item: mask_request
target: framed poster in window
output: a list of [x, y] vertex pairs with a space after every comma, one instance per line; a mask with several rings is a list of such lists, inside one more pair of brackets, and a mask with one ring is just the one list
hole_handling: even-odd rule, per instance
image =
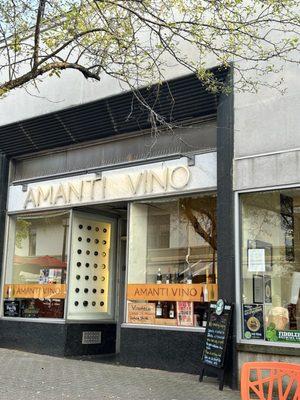
[[249, 268], [249, 261], [250, 263], [249, 256], [249, 250], [257, 249], [258, 250], [265, 250], [260, 254], [264, 253], [263, 268], [262, 268], [258, 271], [258, 269], [256, 269], [257, 272], [265, 272], [263, 271], [269, 272], [273, 270], [273, 266], [272, 253], [273, 253], [272, 244], [259, 240], [248, 240], [248, 270]]
[[19, 317], [20, 315], [20, 301], [18, 300], [4, 300], [4, 316], [7, 317]]
[[193, 326], [194, 324], [194, 315], [193, 302], [184, 301], [180, 301], [178, 302], [177, 303], [177, 325], [180, 326]]

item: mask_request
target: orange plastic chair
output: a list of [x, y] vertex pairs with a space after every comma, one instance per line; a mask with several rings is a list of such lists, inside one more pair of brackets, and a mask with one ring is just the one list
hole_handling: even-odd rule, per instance
[[300, 364], [294, 364], [275, 362], [250, 362], [243, 364], [241, 372], [241, 396], [242, 400], [290, 400], [300, 400]]

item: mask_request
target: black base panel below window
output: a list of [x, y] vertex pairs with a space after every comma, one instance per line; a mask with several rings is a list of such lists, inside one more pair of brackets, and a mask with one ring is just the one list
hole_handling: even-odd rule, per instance
[[[115, 353], [116, 333], [116, 324], [77, 324], [43, 323], [26, 321], [0, 320], [0, 347], [13, 349], [35, 353], [56, 356], [72, 356], [104, 354]], [[82, 331], [101, 331], [101, 344], [82, 344]]]
[[25, 321], [27, 322], [8, 320], [0, 320], [0, 345], [1, 347], [14, 349], [36, 353], [58, 356], [63, 356], [64, 352], [66, 332], [66, 326], [63, 324], [42, 323]]
[[121, 333], [121, 342], [120, 363], [124, 365], [146, 368], [158, 369], [176, 372], [181, 372], [193, 374], [199, 374], [201, 357], [204, 340], [204, 333], [200, 332], [179, 331], [131, 328], [122, 328]]
[[[116, 324], [75, 324], [67, 324], [67, 331], [65, 351], [66, 356], [86, 355], [107, 354], [115, 353], [116, 349]], [[101, 344], [82, 344], [82, 331], [101, 331]]]

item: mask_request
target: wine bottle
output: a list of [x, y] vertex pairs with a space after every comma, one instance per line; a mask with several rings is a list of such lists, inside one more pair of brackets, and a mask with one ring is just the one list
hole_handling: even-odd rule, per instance
[[210, 301], [213, 301], [214, 299], [214, 290], [213, 285], [211, 285], [210, 296]]
[[172, 302], [169, 309], [169, 317], [170, 319], [174, 319], [175, 317], [175, 307], [173, 302]]
[[201, 287], [200, 302], [204, 302], [204, 296], [203, 292], [203, 288], [201, 285]]
[[205, 311], [203, 315], [202, 322], [202, 327], [206, 327], [207, 325], [207, 312]]
[[209, 268], [206, 268], [206, 284], [210, 283], [209, 282]]
[[189, 269], [187, 280], [187, 284], [192, 284], [193, 277], [192, 274], [191, 269]]
[[180, 283], [179, 273], [177, 272], [176, 271], [175, 278], [175, 283]]
[[166, 284], [170, 284], [171, 280], [171, 278], [170, 274], [167, 274], [166, 277]]
[[166, 302], [164, 302], [162, 308], [162, 317], [164, 318], [168, 318], [168, 303]]
[[208, 290], [207, 285], [205, 285], [204, 292], [204, 302], [208, 302]]
[[158, 301], [156, 307], [156, 313], [155, 311], [156, 318], [161, 318], [162, 316], [162, 308], [161, 303], [162, 302]]
[[161, 284], [162, 282], [162, 276], [160, 268], [159, 267], [157, 274], [156, 282], [157, 284]]

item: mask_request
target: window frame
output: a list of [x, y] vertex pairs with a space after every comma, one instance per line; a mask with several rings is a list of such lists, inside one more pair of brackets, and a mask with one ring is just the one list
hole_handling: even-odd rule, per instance
[[259, 192], [269, 192], [290, 189], [300, 190], [300, 185], [288, 184], [290, 185], [282, 185], [266, 187], [259, 187], [248, 189], [234, 191], [234, 229], [235, 233], [234, 236], [235, 258], [235, 281], [236, 305], [235, 309], [236, 325], [237, 343], [242, 344], [247, 344], [261, 346], [292, 348], [300, 349], [300, 343], [295, 343], [273, 342], [264, 340], [246, 339], [243, 338], [242, 323], [242, 303], [242, 267], [241, 263], [242, 259], [242, 218], [241, 195]]

